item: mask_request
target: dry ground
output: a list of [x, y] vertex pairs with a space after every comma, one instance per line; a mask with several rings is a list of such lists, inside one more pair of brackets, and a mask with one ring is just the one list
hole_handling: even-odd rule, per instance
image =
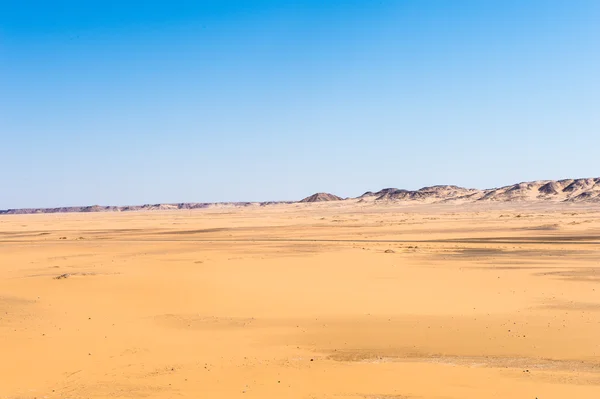
[[336, 398], [340, 399], [455, 398], [600, 398], [600, 210], [597, 206], [537, 205], [438, 205], [418, 206], [327, 203], [163, 212], [25, 215], [0, 217], [0, 398]]

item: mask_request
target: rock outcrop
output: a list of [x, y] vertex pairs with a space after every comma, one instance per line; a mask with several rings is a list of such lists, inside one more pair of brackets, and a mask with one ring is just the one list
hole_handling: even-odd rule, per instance
[[330, 201], [339, 201], [344, 199], [342, 198], [337, 196], [329, 193], [316, 193], [299, 201], [302, 203], [327, 202]]

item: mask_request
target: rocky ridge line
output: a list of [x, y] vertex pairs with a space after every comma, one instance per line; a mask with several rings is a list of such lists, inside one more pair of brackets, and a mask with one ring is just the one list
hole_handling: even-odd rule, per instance
[[102, 206], [98, 205], [50, 208], [33, 208], [0, 210], [0, 215], [5, 214], [67, 213], [74, 212], [112, 212], [201, 209], [215, 207], [230, 207], [263, 206], [278, 204], [311, 203], [339, 201], [377, 202], [395, 202], [452, 203], [499, 202], [527, 202], [544, 201], [574, 203], [600, 203], [600, 178], [580, 178], [578, 179], [543, 180], [520, 183], [502, 187], [482, 190], [449, 185], [439, 185], [426, 187], [416, 190], [409, 190], [394, 188], [385, 188], [376, 192], [369, 191], [356, 198], [344, 198], [328, 193], [317, 193], [298, 201], [242, 202], [216, 203], [187, 203], [165, 204], [150, 204], [135, 206]]

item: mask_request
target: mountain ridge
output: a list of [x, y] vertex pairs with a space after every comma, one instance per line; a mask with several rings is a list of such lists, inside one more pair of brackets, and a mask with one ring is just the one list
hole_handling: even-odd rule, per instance
[[105, 206], [97, 205], [64, 207], [46, 208], [28, 208], [0, 210], [0, 215], [11, 214], [60, 213], [89, 212], [118, 212], [168, 210], [187, 210], [217, 207], [265, 206], [279, 204], [310, 203], [347, 201], [370, 202], [376, 203], [387, 202], [399, 202], [404, 201], [428, 203], [511, 202], [529, 202], [540, 201], [574, 203], [600, 203], [600, 177], [553, 180], [540, 180], [518, 183], [511, 185], [488, 189], [466, 188], [454, 185], [439, 185], [423, 187], [417, 190], [410, 190], [394, 188], [385, 188], [375, 192], [368, 191], [358, 197], [344, 198], [328, 193], [316, 193], [299, 201], [234, 202], [210, 203], [195, 203], [153, 204], [122, 206]]

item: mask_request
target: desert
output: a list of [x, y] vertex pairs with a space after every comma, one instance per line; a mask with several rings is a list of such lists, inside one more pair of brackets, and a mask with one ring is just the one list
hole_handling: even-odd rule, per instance
[[361, 399], [440, 398], [599, 398], [600, 392], [600, 211], [595, 201], [568, 201], [562, 190], [573, 182], [556, 185], [540, 183], [535, 190], [560, 189], [560, 201], [527, 198], [498, 201], [447, 201], [445, 196], [458, 190], [445, 188], [432, 199], [409, 200], [397, 191], [379, 193], [388, 196], [376, 202], [374, 194], [343, 200], [338, 197], [316, 196], [330, 201], [209, 206], [192, 209], [157, 209], [150, 211], [10, 214], [0, 215], [0, 398], [334, 398]]
[[58, 1], [0, 1], [0, 399], [600, 399], [600, 78], [600, 0], [341, 1], [293, 0], [261, 1]]

